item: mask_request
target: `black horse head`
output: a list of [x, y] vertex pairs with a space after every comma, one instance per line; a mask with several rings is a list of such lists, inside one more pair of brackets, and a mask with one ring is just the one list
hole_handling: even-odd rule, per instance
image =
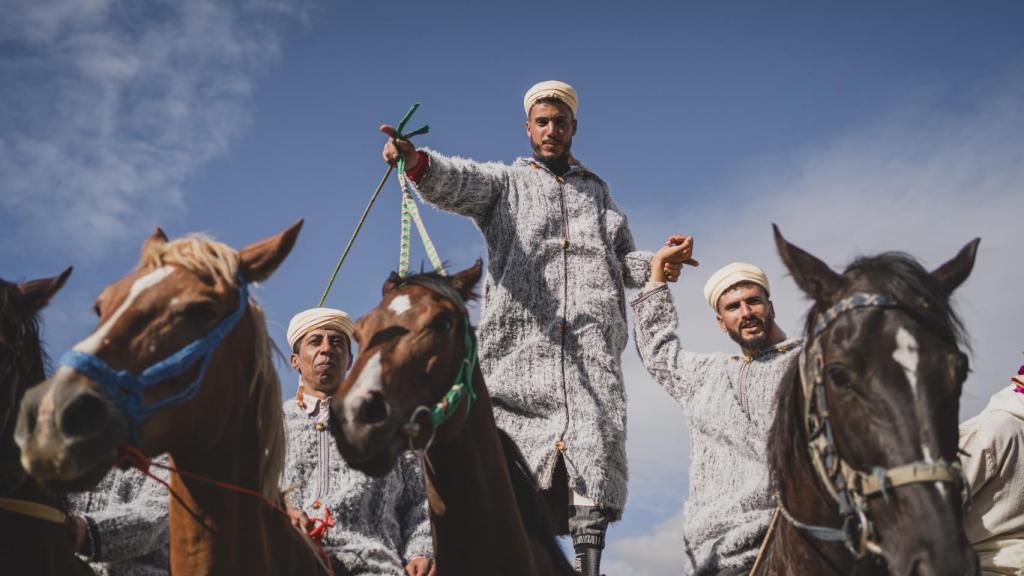
[[45, 355], [39, 340], [38, 313], [64, 284], [73, 269], [69, 268], [58, 276], [15, 284], [0, 279], [0, 383], [0, 447], [0, 454], [4, 459], [17, 458], [17, 449], [12, 439], [16, 411], [26, 388], [45, 379]]
[[930, 273], [908, 254], [890, 253], [857, 259], [840, 275], [812, 255], [786, 241], [775, 228], [776, 242], [781, 256], [799, 287], [814, 301], [807, 318], [805, 352], [779, 391], [779, 406], [769, 448], [774, 483], [785, 507], [799, 522], [846, 528], [846, 545], [811, 540], [819, 556], [842, 573], [887, 573], [899, 575], [961, 575], [977, 573], [977, 561], [963, 532], [957, 458], [959, 398], [968, 370], [962, 327], [950, 304], [950, 295], [971, 274], [979, 240], [970, 242], [951, 260]]

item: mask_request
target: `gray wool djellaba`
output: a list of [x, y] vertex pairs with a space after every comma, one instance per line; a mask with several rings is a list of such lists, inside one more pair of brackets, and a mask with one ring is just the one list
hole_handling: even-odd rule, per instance
[[682, 406], [687, 416], [691, 443], [688, 493], [684, 511], [682, 561], [684, 575], [707, 576], [751, 567], [768, 526], [774, 507], [770, 486], [766, 439], [769, 435], [776, 411], [776, 391], [788, 369], [797, 359], [803, 344], [801, 338], [790, 338], [748, 358], [734, 354], [693, 352], [683, 348], [678, 336], [676, 309], [667, 284], [639, 294], [631, 303], [634, 315], [636, 345], [644, 365], [657, 382]]
[[441, 209], [469, 217], [484, 235], [488, 259], [478, 333], [480, 361], [494, 405], [496, 423], [513, 437], [529, 462], [541, 488], [550, 489], [561, 446], [572, 490], [609, 510], [614, 520], [619, 518], [627, 497], [626, 402], [620, 359], [628, 338], [625, 288], [641, 288], [648, 278], [651, 253], [636, 251], [625, 215], [616, 205], [605, 182], [584, 165], [576, 165], [560, 178], [531, 158], [518, 158], [512, 165], [481, 163], [422, 149], [429, 157], [429, 166], [416, 185], [424, 199]]
[[[112, 468], [93, 490], [68, 495], [69, 505], [72, 512], [83, 517], [89, 525], [92, 554], [86, 558], [95, 572], [102, 576], [163, 576], [169, 573], [168, 491], [165, 487], [137, 470]], [[158, 467], [153, 467], [150, 472], [167, 482], [168, 472]], [[166, 454], [153, 459], [156, 464], [168, 465], [169, 460]]]

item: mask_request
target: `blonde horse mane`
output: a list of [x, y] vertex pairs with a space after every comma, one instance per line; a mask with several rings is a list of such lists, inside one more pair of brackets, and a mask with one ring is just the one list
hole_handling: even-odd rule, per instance
[[[260, 440], [260, 488], [263, 494], [276, 503], [280, 497], [279, 484], [283, 469], [286, 443], [284, 430], [280, 383], [272, 359], [276, 349], [272, 339], [268, 335], [263, 311], [251, 295], [249, 305], [254, 328], [253, 341], [253, 376], [249, 390], [250, 398], [255, 396]], [[234, 288], [238, 288], [238, 274], [240, 259], [237, 251], [226, 245], [203, 235], [197, 234], [167, 242], [148, 246], [141, 256], [138, 267], [142, 270], [150, 270], [166, 265], [174, 265], [209, 279], [215, 283], [223, 283]]]

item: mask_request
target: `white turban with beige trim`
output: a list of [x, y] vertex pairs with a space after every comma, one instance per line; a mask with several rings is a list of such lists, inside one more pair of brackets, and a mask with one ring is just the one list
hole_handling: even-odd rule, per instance
[[290, 349], [294, 350], [296, 344], [307, 334], [313, 330], [320, 329], [328, 329], [337, 331], [345, 335], [351, 343], [353, 337], [354, 329], [354, 324], [351, 318], [346, 312], [337, 309], [317, 307], [300, 312], [293, 316], [288, 326], [287, 333], [287, 338]]
[[539, 100], [543, 98], [553, 98], [562, 102], [568, 106], [572, 112], [573, 116], [576, 116], [578, 107], [578, 98], [575, 89], [567, 83], [555, 80], [550, 80], [537, 83], [529, 89], [524, 97], [524, 109], [528, 117], [533, 105]]
[[717, 312], [717, 304], [722, 294], [737, 284], [747, 282], [761, 286], [766, 293], [770, 293], [768, 279], [764, 272], [758, 267], [752, 264], [741, 262], [735, 262], [727, 265], [713, 274], [704, 286], [704, 295], [711, 307]]

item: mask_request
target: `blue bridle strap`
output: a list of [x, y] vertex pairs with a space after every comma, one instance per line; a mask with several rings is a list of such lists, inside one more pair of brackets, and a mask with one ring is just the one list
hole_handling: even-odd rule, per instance
[[[129, 425], [131, 437], [135, 442], [138, 428], [158, 411], [166, 406], [184, 403], [196, 396], [213, 353], [243, 315], [248, 304], [248, 293], [247, 284], [243, 278], [239, 278], [239, 303], [237, 308], [202, 338], [191, 342], [170, 356], [147, 368], [137, 376], [124, 370], [115, 370], [94, 354], [71, 350], [60, 356], [59, 365], [69, 367], [87, 376], [99, 384], [123, 413]], [[180, 375], [199, 363], [198, 373], [193, 381], [178, 392], [147, 405], [143, 404], [143, 393], [147, 388]]]

